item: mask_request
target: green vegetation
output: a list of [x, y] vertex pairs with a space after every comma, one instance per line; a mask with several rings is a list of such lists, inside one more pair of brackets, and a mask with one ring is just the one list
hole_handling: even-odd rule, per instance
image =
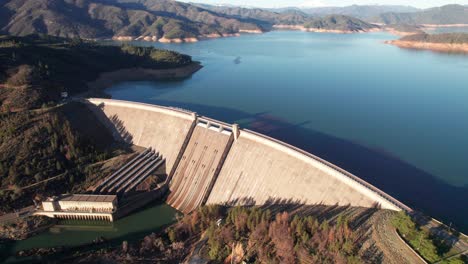
[[260, 29], [258, 25], [231, 17], [227, 17], [189, 4], [166, 0], [123, 0], [105, 1], [97, 0], [77, 1], [59, 0], [55, 1], [45, 0], [7, 0], [0, 3], [0, 29], [9, 34], [23, 36], [35, 33], [39, 33], [62, 37], [72, 38], [76, 37], [87, 38], [111, 38], [115, 36], [151, 36], [171, 38], [185, 38], [208, 34], [236, 33], [241, 29]]
[[[105, 141], [97, 142], [77, 128], [75, 124], [69, 121], [68, 114], [80, 115], [74, 111], [82, 111], [81, 115], [93, 115], [83, 106], [77, 104], [63, 106], [44, 111], [27, 111], [5, 114], [0, 118], [0, 212], [7, 212], [31, 204], [33, 199], [40, 200], [45, 197], [75, 190], [79, 191], [82, 185], [93, 172], [88, 168], [90, 164], [105, 160], [111, 156], [111, 142]], [[104, 133], [103, 138], [112, 136], [95, 120], [86, 124], [95, 128], [98, 133]], [[38, 185], [33, 188], [29, 188], [30, 185], [41, 182], [59, 175], [58, 179]], [[109, 146], [103, 146], [109, 142]]]
[[394, 12], [386, 13], [382, 14], [372, 21], [388, 24], [413, 24], [417, 25], [422, 24], [468, 24], [468, 10], [465, 6], [452, 4], [454, 5], [447, 5], [445, 6], [432, 8], [417, 12], [405, 13], [398, 13]]
[[[229, 262], [232, 258], [235, 264], [244, 261], [252, 263], [359, 263], [361, 258], [358, 253], [359, 249], [358, 235], [350, 227], [345, 217], [339, 216], [334, 224], [311, 217], [290, 216], [287, 212], [280, 213], [273, 215], [269, 210], [265, 210], [255, 207], [248, 208], [244, 207], [236, 207], [223, 211], [221, 207], [213, 206], [202, 208], [186, 217], [168, 231], [169, 239], [173, 242], [179, 242], [189, 239], [192, 235], [202, 233], [207, 241], [206, 247], [202, 250], [202, 254], [216, 263]], [[218, 219], [223, 219], [219, 225]]]
[[104, 46], [78, 39], [71, 40], [46, 36], [35, 35], [26, 37], [0, 36], [0, 59], [2, 63], [0, 67], [0, 84], [4, 83], [5, 87], [0, 90], [0, 107], [5, 111], [15, 111], [19, 109], [28, 109], [40, 107], [45, 103], [60, 100], [60, 92], [66, 91], [71, 95], [87, 91], [87, 83], [98, 78], [99, 74], [124, 68], [140, 67], [158, 69], [172, 68], [190, 64], [192, 60], [189, 56], [170, 51], [129, 46]]
[[340, 15], [331, 15], [323, 18], [315, 18], [310, 21], [306, 22], [304, 26], [307, 28], [313, 28], [329, 30], [357, 31], [366, 31], [377, 27], [376, 25], [370, 24], [361, 20], [354, 18], [346, 16]]
[[456, 44], [468, 44], [468, 33], [443, 33], [441, 34], [418, 34], [406, 36], [400, 39], [400, 40], [405, 41], [420, 42], [433, 43]]
[[[291, 216], [286, 212], [281, 212], [274, 214], [269, 210], [253, 207], [238, 207], [228, 208], [215, 205], [201, 207], [191, 213], [180, 218], [177, 222], [159, 234], [150, 234], [138, 242], [130, 242], [124, 241], [121, 246], [112, 248], [81, 250], [70, 250], [69, 258], [61, 260], [68, 262], [79, 261], [85, 263], [90, 261], [94, 262], [105, 261], [111, 263], [135, 262], [170, 263], [180, 263], [187, 259], [188, 255], [192, 252], [191, 257], [197, 256], [212, 263], [269, 263], [360, 263], [365, 262], [366, 257], [359, 252], [363, 237], [351, 228], [346, 217], [340, 214], [332, 221], [320, 220], [311, 216]], [[28, 255], [35, 252], [24, 252]]]
[[[457, 253], [450, 247], [452, 246], [450, 242], [441, 240], [437, 237], [432, 235], [429, 230], [423, 229], [416, 225], [413, 221], [410, 216], [403, 212], [399, 212], [395, 217], [392, 222], [397, 229], [398, 233], [402, 236], [404, 240], [426, 260], [432, 263], [448, 257]], [[457, 263], [461, 264], [466, 263], [466, 256], [459, 257], [441, 261], [440, 263]]]
[[156, 69], [165, 69], [183, 66], [192, 63], [191, 57], [171, 51], [131, 46], [105, 46], [78, 39], [65, 39], [48, 36], [33, 35], [24, 37], [0, 36], [0, 113], [0, 212], [6, 212], [32, 204], [33, 199], [40, 200], [47, 196], [74, 191], [83, 191], [99, 178], [100, 165], [96, 165], [114, 155], [126, 150], [119, 146], [114, 146], [112, 136], [87, 107], [78, 103], [60, 104], [60, 92], [65, 91], [72, 95], [88, 91], [87, 83], [96, 80], [101, 73], [127, 68], [138, 67]]
[[[15, 222], [4, 224], [0, 224], [0, 240], [4, 239], [5, 241], [10, 239], [15, 240], [19, 240], [24, 239], [30, 236], [36, 232], [40, 232], [43, 229], [49, 227], [55, 223], [55, 219], [50, 218], [42, 216], [29, 216], [29, 217], [17, 219]], [[0, 250], [1, 252], [1, 245]]]

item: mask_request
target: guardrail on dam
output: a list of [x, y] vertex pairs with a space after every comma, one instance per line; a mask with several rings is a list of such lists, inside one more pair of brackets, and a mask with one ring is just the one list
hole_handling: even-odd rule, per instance
[[199, 117], [193, 112], [167, 107], [115, 100], [94, 98], [88, 100], [88, 104], [108, 128], [112, 130], [115, 138], [139, 146], [156, 149], [166, 158], [166, 170], [171, 183], [168, 203], [187, 213], [202, 204], [226, 203], [231, 204], [263, 204], [278, 201], [304, 204], [347, 205], [365, 207], [373, 207], [377, 205], [384, 209], [412, 211], [410, 208], [379, 189], [350, 173], [334, 165], [311, 154], [282, 142], [249, 130], [239, 130], [237, 126], [204, 117]]

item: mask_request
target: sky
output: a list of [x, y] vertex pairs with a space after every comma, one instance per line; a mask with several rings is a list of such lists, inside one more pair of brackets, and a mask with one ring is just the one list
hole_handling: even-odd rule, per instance
[[300, 7], [310, 7], [333, 6], [346, 6], [355, 4], [362, 5], [371, 5], [375, 4], [384, 5], [408, 5], [420, 8], [426, 8], [451, 4], [459, 4], [468, 5], [468, 0], [410, 0], [412, 1], [404, 0], [181, 0], [185, 2], [196, 2], [216, 5], [219, 4], [225, 4], [245, 6], [270, 8], [281, 7], [289, 7], [293, 6]]

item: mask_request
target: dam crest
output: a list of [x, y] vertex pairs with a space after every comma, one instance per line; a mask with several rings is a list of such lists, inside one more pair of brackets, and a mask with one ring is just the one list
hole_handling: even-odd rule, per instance
[[182, 109], [117, 100], [92, 98], [84, 101], [106, 127], [110, 129], [115, 139], [126, 143], [156, 150], [165, 158], [165, 166], [170, 191], [166, 202], [182, 212], [187, 213], [204, 204], [255, 205], [260, 205], [281, 201], [309, 205], [315, 204], [364, 207], [378, 207], [382, 209], [412, 211], [409, 207], [358, 177], [314, 155], [280, 141], [252, 131], [206, 117], [200, 116], [193, 112]]

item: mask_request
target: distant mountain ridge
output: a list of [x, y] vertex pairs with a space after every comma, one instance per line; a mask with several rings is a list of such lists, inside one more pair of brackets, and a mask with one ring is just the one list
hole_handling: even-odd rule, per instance
[[308, 14], [298, 9], [292, 9], [284, 10], [280, 12], [276, 12], [259, 8], [249, 8], [226, 6], [219, 6], [201, 5], [204, 7], [215, 12], [235, 17], [241, 19], [255, 20], [261, 23], [264, 28], [273, 27], [280, 28], [301, 29], [318, 29], [326, 31], [364, 32], [377, 27], [377, 26], [353, 17], [342, 15], [332, 14], [324, 16], [316, 16]]
[[384, 13], [392, 12], [396, 12], [400, 13], [403, 12], [408, 13], [421, 11], [420, 9], [413, 7], [409, 6], [393, 5], [350, 5], [352, 6], [338, 7], [327, 7], [305, 8], [301, 8], [300, 10], [308, 14], [316, 16], [325, 16], [333, 14], [340, 15], [345, 15], [350, 16], [361, 19], [366, 20], [376, 17]]
[[452, 24], [468, 24], [468, 6], [458, 5], [453, 4], [440, 7], [431, 8], [417, 12], [409, 13], [398, 13], [394, 12], [386, 13], [380, 15], [371, 21], [381, 23], [388, 24], [424, 24], [433, 24], [437, 25]]
[[347, 32], [364, 31], [373, 26], [355, 18], [344, 16], [331, 16], [324, 18], [317, 18], [297, 10], [291, 10], [279, 13], [266, 10], [236, 7], [222, 7], [205, 5], [201, 6], [169, 0], [7, 0], [0, 5], [0, 29], [1, 33], [21, 36], [38, 33], [61, 37], [73, 38], [77, 37], [90, 39], [99, 38], [112, 38], [122, 40], [140, 39], [164, 42], [187, 42], [196, 41], [200, 38], [207, 38], [236, 35], [242, 32], [259, 33], [272, 29], [274, 25], [303, 26], [319, 26], [324, 30], [334, 30], [338, 28]]

